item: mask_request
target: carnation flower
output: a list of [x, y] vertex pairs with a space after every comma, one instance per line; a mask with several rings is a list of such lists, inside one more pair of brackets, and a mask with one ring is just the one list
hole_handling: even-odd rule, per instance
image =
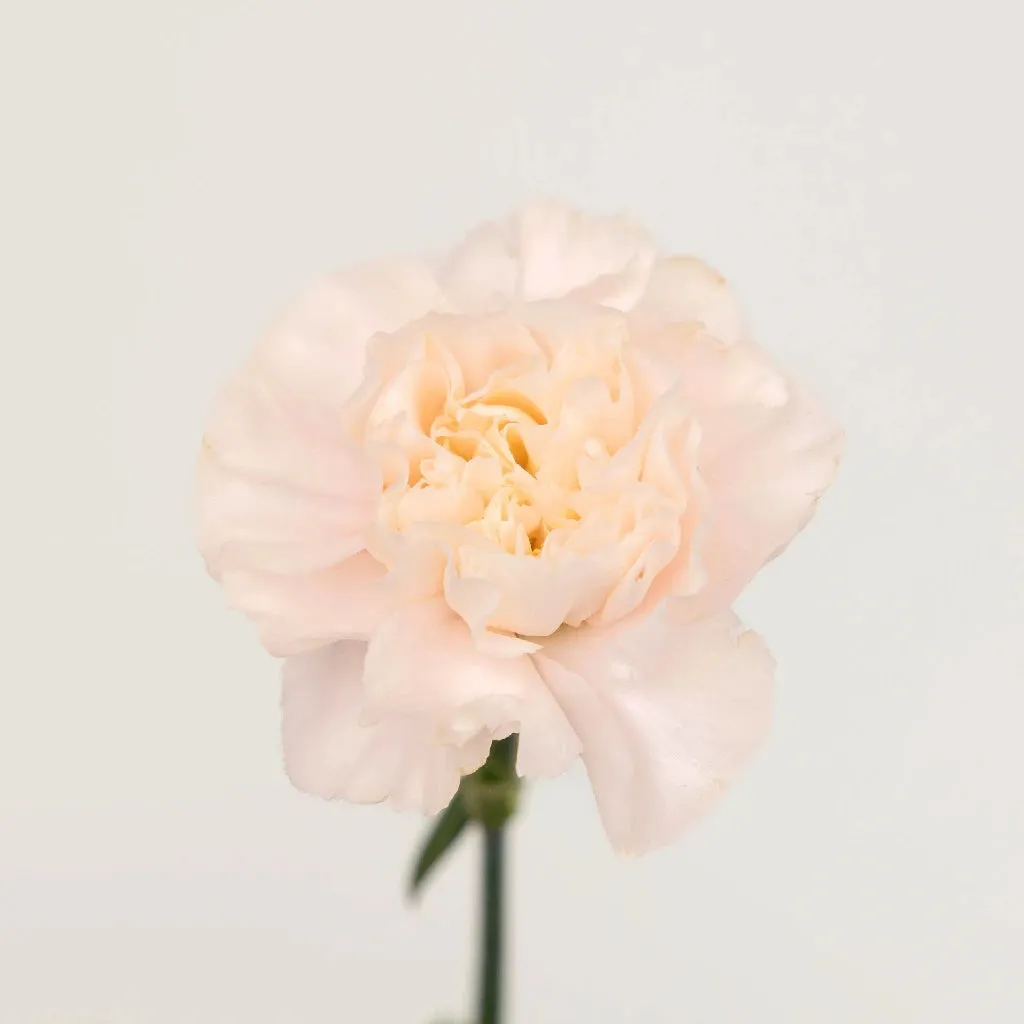
[[554, 204], [539, 204], [473, 232], [449, 257], [435, 262], [395, 261], [346, 271], [315, 284], [283, 314], [222, 392], [205, 433], [198, 471], [199, 541], [207, 566], [233, 604], [253, 619], [268, 650], [284, 658], [284, 748], [287, 771], [298, 788], [326, 797], [439, 811], [486, 758], [492, 741], [518, 734], [517, 773], [524, 778], [558, 775], [582, 757], [610, 840], [622, 851], [638, 852], [670, 840], [713, 799], [751, 754], [769, 719], [773, 665], [764, 645], [730, 610], [742, 587], [804, 527], [835, 472], [842, 436], [818, 404], [753, 343], [725, 280], [695, 258], [662, 256], [647, 232], [619, 219], [593, 219]]

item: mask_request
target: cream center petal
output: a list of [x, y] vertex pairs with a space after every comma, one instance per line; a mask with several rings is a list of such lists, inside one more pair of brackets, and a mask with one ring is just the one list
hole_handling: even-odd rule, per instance
[[[405, 470], [385, 474], [387, 485], [379, 504], [377, 526], [394, 538], [388, 567], [399, 572], [406, 553], [435, 574], [439, 556], [459, 578], [488, 585], [494, 607], [485, 628], [518, 635], [546, 635], [564, 624], [576, 625], [604, 611], [617, 617], [633, 607], [682, 542], [680, 523], [688, 502], [679, 484], [691, 478], [690, 467], [682, 464], [674, 474], [660, 465], [666, 458], [688, 460], [691, 454], [683, 445], [662, 443], [663, 428], [654, 413], [641, 408], [622, 346], [629, 339], [624, 331], [572, 337], [532, 359], [518, 358], [481, 376], [478, 365], [465, 373], [460, 365], [469, 349], [464, 336], [446, 340], [437, 332], [385, 381], [367, 405], [365, 442], [379, 445]], [[435, 557], [413, 556], [425, 545], [434, 547]]]

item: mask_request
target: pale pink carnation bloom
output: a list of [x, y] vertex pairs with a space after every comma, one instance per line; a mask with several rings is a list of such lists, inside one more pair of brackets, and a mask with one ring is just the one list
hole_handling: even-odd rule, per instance
[[526, 778], [557, 775], [582, 756], [610, 839], [621, 851], [638, 852], [670, 840], [712, 800], [749, 756], [768, 722], [773, 664], [760, 639], [741, 625], [729, 607], [750, 578], [806, 524], [835, 472], [842, 436], [822, 409], [753, 344], [725, 280], [697, 259], [661, 256], [647, 232], [619, 219], [592, 219], [556, 204], [536, 204], [473, 233], [446, 260], [393, 262], [342, 272], [311, 287], [276, 323], [221, 394], [204, 437], [198, 472], [199, 542], [208, 566], [232, 604], [253, 618], [269, 651], [285, 657], [283, 707], [286, 768], [297, 787], [320, 796], [440, 811], [464, 775], [481, 766], [492, 740], [519, 732], [518, 772]]

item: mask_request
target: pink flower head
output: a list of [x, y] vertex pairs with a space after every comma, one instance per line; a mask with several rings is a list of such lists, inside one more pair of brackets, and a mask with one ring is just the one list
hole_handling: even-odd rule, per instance
[[472, 233], [450, 256], [434, 264], [403, 260], [346, 271], [312, 286], [277, 322], [223, 391], [204, 436], [198, 471], [199, 543], [207, 564], [232, 604], [255, 620], [267, 649], [285, 658], [283, 708], [286, 768], [297, 787], [322, 796], [439, 811], [453, 797], [461, 777], [482, 765], [492, 740], [519, 733], [517, 771], [524, 777], [553, 776], [583, 758], [607, 832], [618, 849], [635, 853], [670, 840], [712, 800], [752, 752], [768, 721], [773, 663], [760, 640], [729, 609], [742, 587], [804, 527], [835, 472], [842, 436], [819, 406], [753, 344], [724, 279], [696, 259], [662, 256], [646, 232], [620, 219], [593, 219], [555, 204], [538, 204]]

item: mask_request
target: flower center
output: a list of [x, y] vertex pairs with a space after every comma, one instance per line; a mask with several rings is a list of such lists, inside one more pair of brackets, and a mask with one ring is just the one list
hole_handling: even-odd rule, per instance
[[557, 344], [511, 327], [501, 323], [495, 339], [455, 330], [442, 342], [431, 333], [409, 336], [406, 349], [394, 343], [388, 375], [366, 407], [365, 438], [380, 441], [385, 485], [378, 514], [384, 528], [481, 550], [470, 534], [459, 535], [452, 527], [470, 531], [508, 554], [520, 556], [582, 556], [613, 543], [623, 519], [633, 514], [618, 492], [627, 480], [605, 476], [610, 462], [636, 431], [637, 413], [630, 376], [622, 357], [622, 330], [577, 331]]
[[496, 458], [507, 472], [519, 467], [532, 475], [535, 471], [523, 434], [524, 426], [527, 430], [548, 424], [545, 415], [530, 398], [514, 391], [506, 390], [460, 399], [449, 399], [443, 411], [431, 425], [430, 436], [438, 444], [467, 462], [477, 457]]
[[543, 410], [531, 398], [512, 388], [502, 387], [458, 399], [451, 397], [430, 426], [430, 436], [440, 447], [458, 458], [458, 463], [437, 459], [427, 460], [420, 466], [423, 487], [471, 486], [479, 501], [479, 514], [463, 523], [498, 543], [507, 552], [520, 555], [539, 555], [551, 530], [579, 520], [577, 512], [567, 506], [565, 495], [557, 497], [538, 482], [529, 442], [548, 426]]

